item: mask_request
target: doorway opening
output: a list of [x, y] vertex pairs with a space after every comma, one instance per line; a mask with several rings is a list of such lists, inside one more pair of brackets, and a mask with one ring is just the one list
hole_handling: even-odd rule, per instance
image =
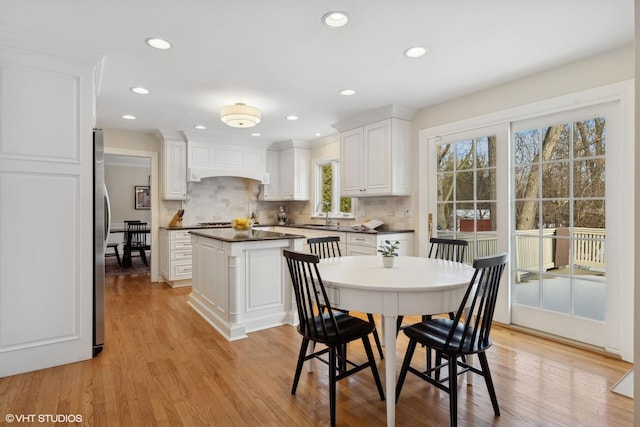
[[[116, 202], [122, 204], [123, 213], [113, 219], [112, 227], [120, 225], [122, 229], [124, 219], [138, 219], [149, 224], [150, 257], [148, 257], [152, 282], [159, 282], [158, 229], [157, 231], [159, 198], [158, 183], [158, 152], [153, 152], [110, 147], [105, 146], [105, 159], [109, 159], [122, 168], [136, 169], [130, 175], [135, 182], [124, 183], [123, 188], [110, 189], [107, 181], [108, 190], [118, 195]], [[146, 203], [137, 203], [136, 194], [136, 187], [144, 187], [148, 190], [149, 199], [148, 209]], [[145, 177], [140, 170], [149, 171]], [[119, 238], [114, 236], [115, 242]], [[128, 214], [131, 218], [125, 218]]]

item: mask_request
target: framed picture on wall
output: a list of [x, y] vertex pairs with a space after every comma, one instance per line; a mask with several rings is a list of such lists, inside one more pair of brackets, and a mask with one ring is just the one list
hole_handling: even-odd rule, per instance
[[150, 197], [150, 186], [135, 186], [134, 200], [135, 204], [135, 209], [150, 209], [151, 204]]

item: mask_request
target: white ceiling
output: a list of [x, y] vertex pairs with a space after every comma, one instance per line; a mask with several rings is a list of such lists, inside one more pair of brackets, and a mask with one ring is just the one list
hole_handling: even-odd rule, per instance
[[[336, 132], [330, 125], [363, 111], [391, 104], [415, 110], [633, 42], [634, 0], [290, 0], [0, 0], [0, 25], [14, 30], [25, 31], [107, 54], [97, 108], [97, 127], [150, 131], [156, 129], [177, 130], [206, 135], [279, 141], [289, 139], [310, 140]], [[235, 129], [220, 123], [219, 108], [239, 101], [262, 109], [262, 122], [252, 129]], [[333, 9], [348, 12], [352, 22], [343, 29], [329, 29], [321, 24], [320, 16]], [[143, 41], [150, 37], [163, 37], [174, 45], [167, 52], [149, 48]], [[403, 50], [416, 44], [430, 48], [430, 53], [419, 59], [404, 58]], [[133, 86], [144, 86], [152, 92], [144, 97], [128, 91]], [[358, 91], [355, 96], [345, 97], [337, 93], [346, 87]], [[301, 118], [293, 123], [284, 119], [291, 113]], [[208, 126], [206, 132], [193, 130], [195, 124]], [[138, 117], [133, 121], [122, 120], [123, 113]], [[249, 137], [250, 132], [261, 132], [261, 137]]]

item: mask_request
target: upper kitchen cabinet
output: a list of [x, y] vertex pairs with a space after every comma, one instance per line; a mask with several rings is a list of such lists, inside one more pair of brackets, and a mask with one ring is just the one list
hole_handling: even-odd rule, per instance
[[264, 184], [263, 189], [260, 195], [260, 199], [266, 201], [274, 201], [279, 200], [278, 186], [279, 180], [278, 174], [279, 160], [279, 152], [277, 151], [267, 150], [267, 172], [270, 178]]
[[161, 194], [163, 199], [168, 200], [187, 200], [187, 149], [186, 142], [178, 135], [171, 135], [164, 131], [161, 131], [163, 139], [161, 154]]
[[401, 111], [396, 107], [388, 106], [347, 121], [339, 123], [333, 126], [341, 132], [340, 154], [341, 180], [341, 197], [403, 196], [410, 194], [408, 158], [411, 123], [409, 119], [413, 112]]
[[272, 144], [267, 152], [268, 160], [268, 169], [270, 180], [264, 185], [264, 189], [260, 196], [260, 200], [271, 201], [305, 201], [309, 200], [310, 190], [310, 152], [305, 143], [297, 142], [290, 140]]
[[309, 185], [310, 163], [310, 149], [294, 147], [279, 152], [279, 160], [278, 173], [279, 179], [278, 188], [280, 200], [289, 200], [304, 201], [309, 200]]

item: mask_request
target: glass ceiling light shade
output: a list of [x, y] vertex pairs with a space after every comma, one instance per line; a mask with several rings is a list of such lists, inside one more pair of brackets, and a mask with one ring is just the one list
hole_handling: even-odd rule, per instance
[[220, 116], [222, 122], [232, 127], [245, 128], [253, 127], [260, 122], [261, 116], [260, 110], [254, 107], [249, 106], [242, 103], [237, 103], [234, 105], [226, 106], [221, 109]]

